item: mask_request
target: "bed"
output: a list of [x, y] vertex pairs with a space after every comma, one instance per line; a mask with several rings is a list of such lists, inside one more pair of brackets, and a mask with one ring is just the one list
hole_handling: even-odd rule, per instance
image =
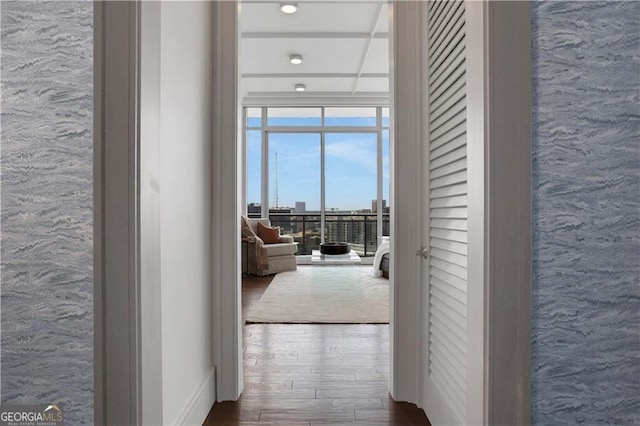
[[382, 276], [389, 279], [389, 259], [390, 245], [389, 236], [383, 236], [380, 244], [377, 249], [374, 257], [373, 268], [373, 272], [375, 276]]

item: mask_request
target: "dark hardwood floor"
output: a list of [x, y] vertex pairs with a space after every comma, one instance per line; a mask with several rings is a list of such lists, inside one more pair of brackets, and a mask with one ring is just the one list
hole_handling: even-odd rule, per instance
[[[389, 338], [388, 325], [292, 324], [246, 324], [244, 328], [244, 390], [239, 402], [216, 403], [205, 420], [205, 425], [283, 426], [356, 425], [430, 425], [424, 413], [413, 404], [393, 402], [387, 391], [389, 360]], [[250, 305], [259, 300], [271, 281], [272, 277], [260, 278], [244, 278], [243, 283], [243, 317]]]

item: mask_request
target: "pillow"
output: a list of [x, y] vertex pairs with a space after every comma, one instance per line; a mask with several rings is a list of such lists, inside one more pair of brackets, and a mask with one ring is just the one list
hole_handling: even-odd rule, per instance
[[259, 222], [258, 223], [258, 237], [262, 239], [265, 244], [274, 244], [280, 242], [280, 227], [270, 227], [266, 226]]

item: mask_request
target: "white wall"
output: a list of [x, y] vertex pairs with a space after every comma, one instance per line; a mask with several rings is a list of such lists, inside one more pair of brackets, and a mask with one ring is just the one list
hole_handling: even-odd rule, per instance
[[161, 238], [163, 420], [163, 424], [201, 424], [215, 399], [213, 367], [212, 327], [211, 248], [211, 131], [212, 97], [213, 11], [211, 2], [163, 2], [161, 8], [161, 105], [160, 146]]

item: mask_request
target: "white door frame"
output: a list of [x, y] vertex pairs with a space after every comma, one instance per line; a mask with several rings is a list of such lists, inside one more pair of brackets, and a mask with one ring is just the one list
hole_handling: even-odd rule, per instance
[[241, 181], [238, 177], [238, 172], [243, 170], [241, 142], [242, 112], [239, 104], [238, 57], [239, 43], [238, 22], [239, 6], [236, 1], [214, 2], [214, 35], [215, 39], [213, 89], [213, 168], [212, 243], [213, 289], [214, 352], [216, 371], [217, 401], [237, 400], [243, 389], [242, 360], [242, 332], [240, 242], [240, 216], [243, 211]]
[[424, 115], [423, 106], [422, 27], [421, 11], [426, 2], [403, 2], [389, 3], [390, 15], [389, 27], [390, 41], [390, 173], [392, 180], [390, 195], [390, 320], [389, 324], [390, 348], [389, 392], [396, 401], [407, 401], [420, 405], [422, 390], [423, 360], [423, 289], [421, 277], [422, 261], [415, 253], [422, 244], [421, 231], [422, 225], [422, 148]]
[[151, 2], [112, 2], [94, 1], [94, 408], [94, 424], [162, 424], [162, 407], [161, 306], [159, 281], [160, 271], [160, 209], [158, 188], [160, 103], [160, 4]]
[[[483, 295], [482, 313], [484, 334], [481, 344], [485, 364], [472, 372], [482, 376], [481, 423], [527, 424], [530, 420], [530, 391], [531, 171], [531, 70], [530, 47], [531, 3], [515, 1], [511, 2], [469, 2], [478, 14], [468, 25], [480, 25], [477, 57], [484, 65], [478, 87], [483, 87], [484, 113], [474, 117], [484, 130], [476, 136], [484, 142], [473, 147], [483, 159], [484, 176], [474, 182], [483, 197], [484, 256], [474, 257], [483, 270], [481, 286], [475, 290]], [[141, 96], [140, 85], [140, 3], [96, 2], [95, 53], [95, 171], [94, 175], [95, 339], [95, 424], [140, 424], [149, 407], [161, 408], [160, 393], [150, 391], [146, 380], [154, 366], [143, 346], [157, 347], [159, 340], [146, 340], [146, 327], [158, 326], [159, 300], [146, 294], [140, 250], [141, 231], [149, 219], [140, 212], [141, 155], [148, 151], [139, 145]], [[236, 399], [242, 392], [239, 242], [240, 191], [237, 173], [241, 170], [240, 117], [237, 77], [238, 9], [237, 2], [216, 2], [215, 27], [214, 152], [213, 256], [215, 347], [218, 400]], [[411, 105], [418, 107], [422, 100], [410, 97], [409, 86], [418, 74], [409, 70], [407, 76], [414, 76], [393, 88], [396, 99], [395, 124], [397, 141], [391, 150], [396, 182], [393, 199], [395, 240], [390, 272], [397, 282], [393, 300], [403, 309], [392, 312], [392, 344], [398, 349], [391, 361], [391, 393], [397, 399], [423, 404], [421, 379], [424, 367], [421, 298], [407, 299], [422, 292], [418, 279], [421, 267], [415, 258], [414, 236], [422, 226], [421, 218], [407, 225], [399, 218], [421, 217], [422, 200], [412, 202], [401, 197], [417, 193], [416, 182], [403, 173], [416, 173], [404, 167], [409, 151], [416, 153], [416, 137], [422, 138], [422, 113], [404, 109]], [[395, 36], [394, 62], [397, 76], [407, 64], [421, 68], [421, 61], [408, 57], [425, 41], [410, 14], [413, 2], [394, 3], [395, 27], [404, 29]], [[397, 45], [399, 37], [414, 38], [411, 48]], [[149, 312], [148, 322], [141, 320]]]
[[530, 424], [531, 288], [531, 222], [532, 101], [531, 62], [531, 3], [527, 1], [492, 1], [483, 4], [483, 21], [476, 24], [483, 26], [484, 60], [485, 66], [484, 95], [484, 170], [485, 255], [484, 260], [484, 314], [485, 392], [483, 421], [487, 424]]

